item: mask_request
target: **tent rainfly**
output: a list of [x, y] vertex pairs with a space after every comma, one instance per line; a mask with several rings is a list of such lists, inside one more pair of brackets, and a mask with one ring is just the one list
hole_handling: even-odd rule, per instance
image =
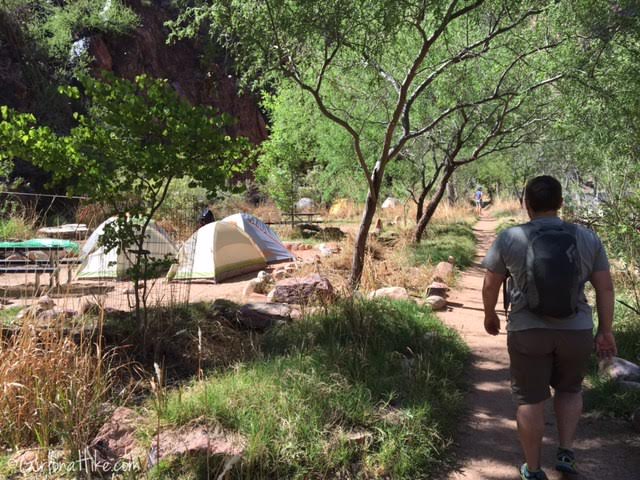
[[306, 197], [302, 197], [304, 198], [301, 198], [296, 202], [295, 207], [298, 212], [309, 212], [315, 209], [316, 205], [313, 199]]
[[259, 219], [247, 213], [238, 213], [227, 217], [222, 220], [224, 222], [229, 222], [236, 225], [249, 236], [260, 250], [269, 264], [278, 262], [295, 260], [294, 255], [285, 248], [278, 236], [273, 230]]
[[396, 198], [392, 197], [388, 197], [382, 204], [381, 208], [384, 209], [391, 208], [395, 208], [400, 206], [403, 204]]
[[[127, 270], [132, 267], [132, 254], [123, 249], [119, 252], [117, 247], [107, 251], [99, 242], [100, 238], [103, 234], [106, 226], [115, 221], [117, 217], [111, 217], [100, 225], [90, 236], [83, 247], [81, 257], [83, 261], [78, 270], [77, 279], [102, 279], [106, 278], [123, 279], [126, 275]], [[143, 249], [148, 252], [148, 259], [154, 259], [175, 258], [177, 254], [177, 249], [164, 229], [151, 220], [146, 230]], [[132, 245], [131, 249], [137, 248]]]
[[218, 282], [249, 272], [260, 270], [266, 267], [266, 259], [253, 240], [234, 223], [222, 221], [218, 221], [206, 225], [197, 230], [183, 245], [178, 253], [178, 263], [173, 265], [166, 277], [171, 280], [211, 280]]

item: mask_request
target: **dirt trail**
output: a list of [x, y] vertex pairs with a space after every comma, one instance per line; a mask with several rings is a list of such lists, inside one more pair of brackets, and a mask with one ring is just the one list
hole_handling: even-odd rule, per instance
[[[506, 348], [506, 335], [503, 321], [502, 333], [496, 337], [486, 334], [483, 327], [483, 309], [481, 297], [482, 280], [484, 273], [479, 264], [494, 238], [494, 232], [497, 222], [489, 217], [483, 217], [474, 229], [478, 240], [476, 263], [463, 274], [456, 291], [452, 292], [449, 301], [453, 308], [439, 314], [442, 320], [459, 331], [472, 350], [473, 363], [470, 370], [470, 390], [467, 398], [469, 413], [458, 433], [457, 446], [458, 469], [449, 475], [448, 480], [513, 479], [519, 478], [516, 468], [522, 463], [522, 457], [516, 433], [515, 407], [510, 394], [508, 354]], [[585, 417], [581, 422], [575, 447], [581, 475], [577, 477], [566, 477], [584, 480], [608, 479], [625, 480], [640, 480], [640, 437], [633, 434], [629, 422]], [[547, 414], [547, 434], [544, 440], [543, 465], [550, 479], [555, 480], [564, 478], [552, 468], [556, 447], [555, 418], [549, 408]], [[500, 298], [498, 306], [503, 305]]]

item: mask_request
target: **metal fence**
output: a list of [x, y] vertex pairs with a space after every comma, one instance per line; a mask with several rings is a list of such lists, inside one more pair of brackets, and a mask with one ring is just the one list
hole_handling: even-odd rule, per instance
[[[164, 212], [148, 227], [142, 253], [131, 246], [107, 251], [98, 240], [106, 222], [112, 217], [112, 211], [88, 198], [14, 192], [0, 192], [0, 301], [6, 305], [23, 305], [33, 303], [34, 299], [47, 293], [59, 308], [71, 312], [82, 312], [89, 305], [97, 304], [101, 307], [129, 311], [135, 307], [136, 290], [130, 275], [135, 272], [140, 276], [140, 269], [134, 270], [136, 255], [142, 255], [145, 280], [140, 288], [148, 306], [162, 306], [188, 303], [191, 287], [190, 282], [168, 282], [165, 276], [170, 263], [176, 260], [179, 248], [197, 228], [198, 204], [190, 205]], [[24, 242], [31, 239], [53, 238], [56, 242]]]

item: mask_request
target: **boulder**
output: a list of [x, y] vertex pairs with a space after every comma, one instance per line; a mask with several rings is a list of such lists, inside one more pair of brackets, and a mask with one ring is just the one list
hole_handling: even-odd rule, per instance
[[28, 260], [27, 257], [23, 256], [23, 255], [18, 253], [14, 253], [14, 254], [8, 256], [5, 260], [8, 261], [24, 261]]
[[640, 367], [634, 363], [618, 357], [613, 357], [609, 359], [604, 359], [599, 362], [599, 370], [601, 375], [606, 376], [616, 381], [623, 381], [625, 380], [635, 382], [640, 380]]
[[273, 272], [273, 277], [275, 281], [281, 280], [285, 278], [287, 275], [287, 273], [285, 269], [279, 268]]
[[55, 321], [72, 318], [77, 315], [76, 311], [68, 309], [63, 309], [65, 310], [55, 308], [55, 309], [40, 311], [36, 316], [36, 321], [44, 323], [49, 323]]
[[29, 251], [27, 254], [27, 258], [32, 261], [49, 261], [49, 257], [44, 251], [38, 250], [32, 250], [34, 251]]
[[245, 286], [243, 290], [243, 297], [247, 297], [256, 292], [256, 289], [259, 283], [257, 279], [251, 279]]
[[439, 282], [447, 284], [451, 283], [454, 278], [454, 265], [449, 262], [439, 262], [436, 266], [432, 278], [432, 282]]
[[45, 295], [43, 295], [38, 299], [37, 304], [41, 309], [43, 309], [47, 310], [52, 309], [55, 307], [55, 303], [49, 296]]
[[263, 330], [280, 323], [291, 320], [292, 310], [288, 304], [278, 303], [257, 302], [255, 303], [248, 303], [239, 308], [238, 315], [238, 320], [241, 325], [246, 328], [251, 329]]
[[277, 282], [274, 290], [270, 293], [271, 301], [278, 303], [301, 304], [311, 303], [315, 301], [329, 301], [334, 299], [335, 295], [333, 287], [328, 279], [317, 274], [306, 276], [307, 277], [287, 279]]
[[102, 426], [89, 446], [89, 450], [96, 453], [100, 461], [104, 462], [112, 466], [118, 463], [127, 462], [132, 462], [137, 471], [141, 471], [141, 465], [145, 461], [146, 451], [140, 444], [136, 433], [138, 427], [145, 421], [142, 417], [134, 411], [125, 407], [118, 407], [112, 414], [108, 421]]
[[379, 236], [382, 233], [383, 229], [383, 223], [381, 218], [378, 218], [375, 225], [374, 229], [374, 233]]
[[409, 300], [410, 297], [406, 289], [402, 287], [385, 287], [372, 292], [368, 295], [370, 299], [379, 298], [387, 298], [393, 300]]
[[104, 306], [99, 303], [94, 297], [85, 297], [82, 301], [80, 305], [79, 312], [80, 315], [99, 315], [102, 310], [103, 310]]
[[445, 283], [439, 282], [432, 282], [427, 288], [425, 294], [426, 297], [433, 296], [437, 296], [445, 298], [447, 297], [447, 292], [449, 291], [449, 287]]
[[321, 235], [324, 240], [339, 240], [343, 239], [346, 235], [340, 228], [336, 227], [327, 227], [321, 230]]
[[273, 281], [273, 277], [267, 272], [263, 270], [258, 273], [256, 278], [259, 282], [266, 283], [271, 282]]
[[64, 462], [64, 451], [59, 449], [45, 449], [36, 447], [22, 450], [18, 450], [9, 458], [8, 463], [9, 467], [23, 474], [16, 477], [12, 476], [6, 478], [43, 478], [40, 476], [29, 477], [27, 473], [46, 472], [47, 467], [55, 464]]
[[427, 297], [425, 301], [427, 305], [428, 305], [434, 310], [441, 310], [445, 308], [447, 304], [446, 299], [440, 296], [434, 295], [432, 295]]
[[340, 249], [336, 244], [330, 243], [322, 243], [317, 246], [318, 251], [319, 251], [321, 256], [326, 257], [330, 256], [340, 251]]
[[631, 419], [633, 428], [638, 432], [640, 433], [640, 408], [639, 408], [635, 410], [635, 411], [632, 415]]
[[232, 457], [240, 457], [244, 451], [247, 440], [236, 434], [227, 433], [220, 429], [203, 426], [194, 426], [188, 425], [176, 430], [169, 430], [161, 432], [152, 440], [152, 446], [149, 455], [150, 464], [153, 466], [165, 458], [189, 455], [198, 455]]

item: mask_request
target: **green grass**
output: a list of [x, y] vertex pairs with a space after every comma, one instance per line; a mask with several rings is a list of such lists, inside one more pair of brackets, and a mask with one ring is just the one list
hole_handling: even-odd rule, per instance
[[[640, 391], [625, 392], [613, 382], [598, 375], [595, 361], [589, 379], [590, 387], [586, 396], [586, 409], [598, 411], [617, 416], [628, 416], [640, 406]], [[618, 356], [625, 359], [638, 363], [640, 359], [640, 316], [617, 303], [616, 308], [616, 317], [614, 323], [614, 331], [618, 348]]]
[[[247, 440], [247, 448], [241, 460], [233, 469], [229, 478], [385, 478], [403, 479], [430, 478], [446, 458], [452, 431], [461, 412], [463, 374], [468, 351], [456, 333], [446, 328], [430, 312], [411, 303], [347, 302], [330, 308], [325, 313], [274, 329], [261, 340], [262, 357], [232, 370], [212, 375], [169, 394], [166, 407], [160, 414], [163, 424], [182, 425], [195, 421], [204, 421], [242, 434]], [[206, 470], [219, 471], [220, 465], [188, 462], [162, 466], [156, 473], [156, 478], [204, 478]], [[365, 432], [364, 441], [349, 440], [348, 433]]]
[[496, 228], [496, 235], [498, 235], [509, 228], [516, 226], [521, 224], [522, 222], [517, 219], [513, 217], [506, 217], [501, 220], [498, 224]]
[[472, 264], [475, 255], [476, 241], [471, 224], [462, 223], [444, 224], [435, 224], [427, 228], [426, 236], [420, 244], [409, 246], [412, 262], [415, 266], [427, 263], [436, 264], [442, 261], [447, 261], [449, 256], [454, 256], [456, 260], [456, 265], [464, 269]]
[[17, 306], [13, 306], [15, 307], [10, 307], [0, 310], [0, 327], [4, 326], [5, 327], [11, 326], [16, 321], [16, 317], [22, 308], [23, 307]]
[[506, 218], [513, 218], [521, 214], [522, 210], [504, 209], [506, 210], [492, 210], [491, 213], [492, 216], [497, 219]]
[[21, 217], [13, 217], [6, 219], [0, 219], [0, 241], [13, 240], [25, 240], [33, 237], [35, 233], [33, 228]]

